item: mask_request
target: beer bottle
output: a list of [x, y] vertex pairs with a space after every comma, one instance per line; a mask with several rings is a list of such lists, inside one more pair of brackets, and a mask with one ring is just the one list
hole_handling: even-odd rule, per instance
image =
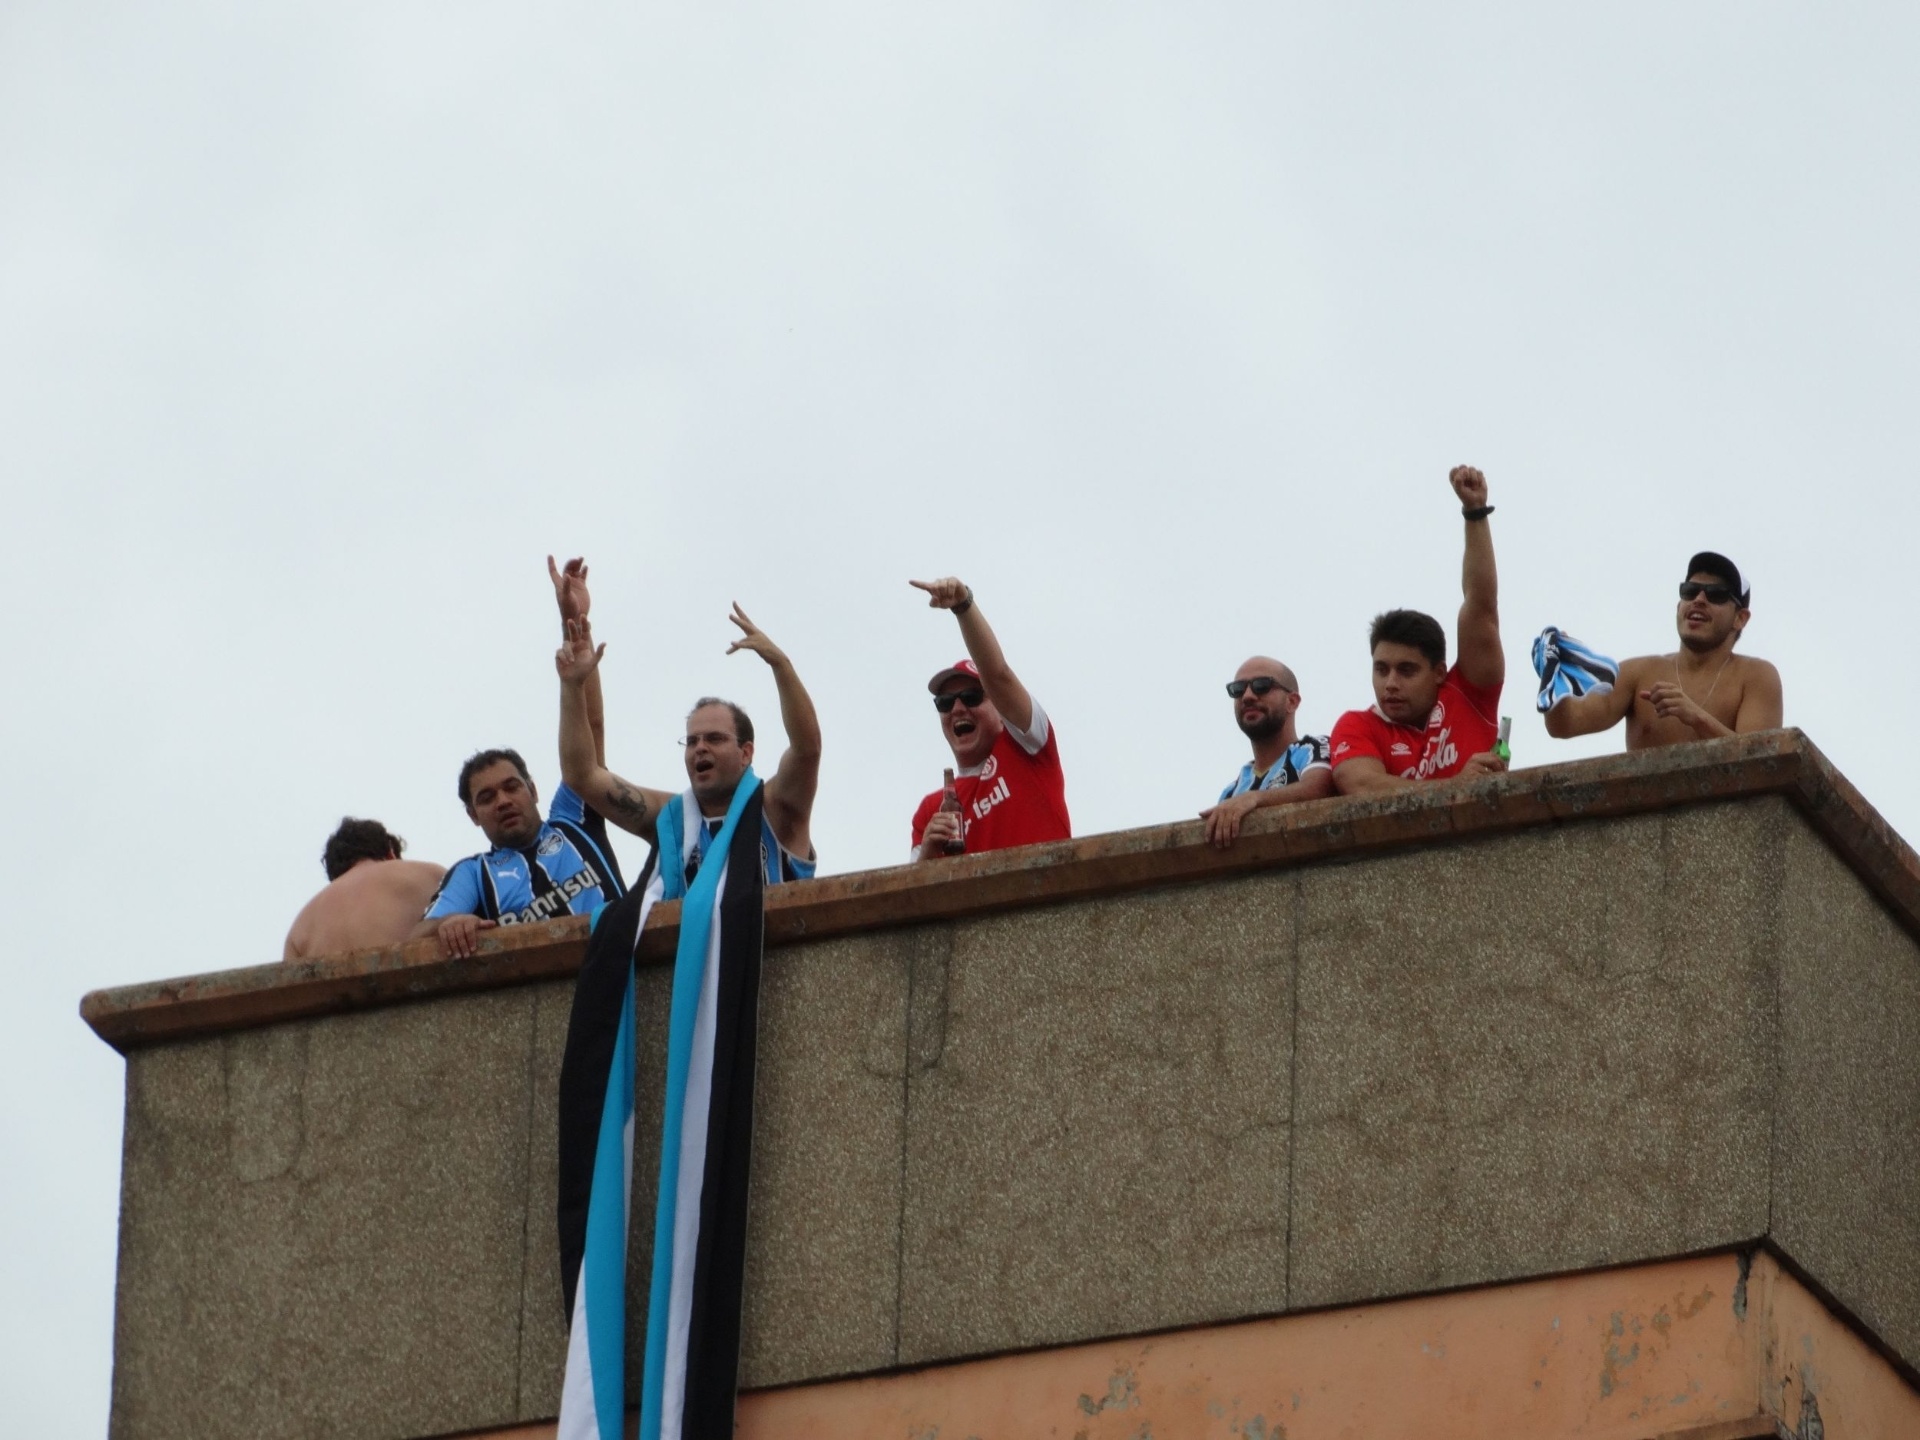
[[946, 854], [953, 855], [965, 853], [964, 822], [957, 794], [954, 771], [948, 767], [944, 772], [943, 792], [938, 811], [954, 815], [961, 828], [958, 836], [945, 842], [944, 847]]

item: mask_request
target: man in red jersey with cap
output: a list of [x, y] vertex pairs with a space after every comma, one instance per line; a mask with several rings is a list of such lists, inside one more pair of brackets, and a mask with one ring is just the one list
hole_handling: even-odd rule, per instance
[[938, 788], [921, 800], [911, 823], [915, 860], [945, 858], [954, 840], [964, 840], [967, 853], [1069, 838], [1071, 832], [1056, 736], [1048, 716], [1009, 667], [993, 631], [974, 602], [972, 591], [956, 578], [910, 583], [928, 593], [930, 606], [951, 611], [957, 618], [968, 656], [934, 675], [928, 685], [955, 761], [958, 813], [940, 810], [944, 792]]
[[1335, 785], [1341, 794], [1385, 793], [1425, 781], [1498, 772], [1508, 767], [1494, 749], [1498, 736], [1498, 704], [1504, 680], [1504, 658], [1499, 632], [1496, 567], [1488, 520], [1486, 477], [1474, 467], [1456, 466], [1449, 476], [1464, 516], [1463, 602], [1457, 622], [1457, 662], [1447, 667], [1445, 633], [1435, 618], [1413, 610], [1392, 610], [1375, 617], [1370, 635], [1375, 703], [1372, 709], [1348, 712], [1336, 722], [1330, 740]]

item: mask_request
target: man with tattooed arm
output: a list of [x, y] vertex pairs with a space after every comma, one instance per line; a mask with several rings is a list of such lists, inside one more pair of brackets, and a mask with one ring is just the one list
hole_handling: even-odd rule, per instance
[[[660, 872], [668, 899], [681, 894], [697, 872], [700, 859], [722, 825], [737, 788], [755, 753], [752, 719], [737, 704], [714, 697], [701, 697], [687, 716], [684, 746], [689, 789], [683, 796], [630, 783], [607, 768], [592, 720], [598, 712], [598, 667], [605, 645], [595, 646], [583, 603], [578, 615], [566, 620], [567, 642], [555, 657], [561, 684], [560, 757], [564, 784], [615, 824], [658, 845]], [[764, 781], [761, 855], [766, 884], [812, 878], [816, 865], [809, 827], [821, 756], [821, 734], [815, 709], [790, 660], [735, 603], [729, 618], [742, 632], [725, 653], [746, 650], [758, 655], [773, 670], [788, 746], [773, 774]]]

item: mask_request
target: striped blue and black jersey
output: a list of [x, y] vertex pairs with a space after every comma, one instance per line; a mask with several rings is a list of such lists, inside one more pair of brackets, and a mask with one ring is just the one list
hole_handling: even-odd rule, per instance
[[1295, 783], [1309, 770], [1329, 768], [1329, 742], [1325, 736], [1302, 736], [1263, 774], [1256, 777], [1252, 762], [1245, 764], [1234, 782], [1221, 792], [1219, 799], [1224, 801], [1252, 790], [1268, 790]]
[[555, 791], [544, 823], [532, 845], [520, 849], [500, 847], [459, 861], [448, 872], [424, 916], [429, 919], [470, 913], [506, 925], [548, 920], [567, 913], [585, 914], [623, 894], [625, 888], [608, 837], [604, 819], [563, 783]]

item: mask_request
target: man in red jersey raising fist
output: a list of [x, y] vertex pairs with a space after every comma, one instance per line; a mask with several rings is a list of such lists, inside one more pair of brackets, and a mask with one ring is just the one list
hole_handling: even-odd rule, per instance
[[1495, 559], [1488, 520], [1491, 513], [1485, 476], [1473, 467], [1456, 465], [1449, 476], [1464, 516], [1463, 602], [1457, 621], [1457, 664], [1447, 667], [1445, 632], [1435, 618], [1413, 610], [1390, 610], [1374, 618], [1370, 637], [1375, 704], [1371, 709], [1346, 712], [1336, 723], [1330, 738], [1335, 785], [1342, 795], [1385, 793], [1424, 781], [1494, 773], [1508, 768], [1494, 749], [1498, 736], [1498, 703], [1504, 680], [1504, 658], [1499, 631]]
[[994, 633], [974, 601], [972, 591], [956, 578], [909, 582], [929, 595], [930, 606], [954, 613], [968, 656], [934, 675], [928, 685], [955, 762], [959, 813], [940, 810], [944, 790], [936, 788], [921, 801], [911, 823], [915, 859], [925, 861], [956, 853], [950, 842], [963, 839], [968, 853], [1069, 838], [1071, 832], [1056, 738], [1049, 717], [1009, 667]]

